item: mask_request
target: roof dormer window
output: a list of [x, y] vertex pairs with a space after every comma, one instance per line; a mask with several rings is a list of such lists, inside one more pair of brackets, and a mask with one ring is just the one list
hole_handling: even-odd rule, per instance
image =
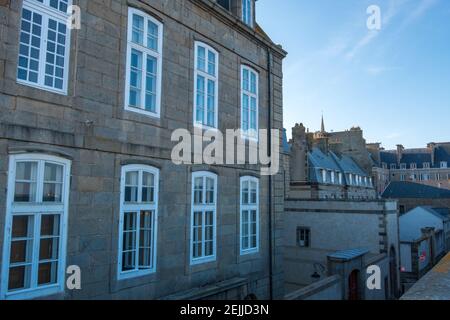
[[428, 162], [424, 162], [423, 164], [423, 168], [428, 169], [430, 168], [430, 163]]
[[448, 168], [448, 163], [446, 161], [442, 161], [440, 164], [440, 168], [444, 169]]
[[396, 164], [391, 164], [390, 167], [391, 170], [395, 170], [396, 168]]
[[417, 169], [417, 164], [415, 163], [411, 163], [410, 166], [411, 169]]
[[407, 167], [406, 163], [401, 163], [400, 165], [400, 169], [404, 170], [408, 168]]

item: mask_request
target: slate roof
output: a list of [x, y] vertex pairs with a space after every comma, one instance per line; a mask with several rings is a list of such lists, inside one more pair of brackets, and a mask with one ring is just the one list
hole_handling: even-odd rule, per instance
[[401, 181], [392, 181], [388, 186], [382, 195], [383, 198], [391, 199], [406, 198], [434, 199], [445, 198], [450, 198], [450, 190], [438, 188], [430, 186], [415, 183], [411, 182]]
[[408, 165], [407, 166], [409, 169], [413, 163], [415, 163], [419, 169], [424, 167], [423, 164], [427, 162], [431, 165], [432, 160], [431, 153], [404, 153], [402, 156], [400, 163], [404, 163]]
[[[421, 208], [432, 214], [438, 218], [444, 220], [444, 221], [449, 219], [448, 213], [448, 209], [444, 208], [433, 208], [429, 206], [422, 206]], [[445, 211], [446, 209], [447, 211], [447, 212]]]
[[380, 162], [382, 163], [386, 163], [388, 166], [389, 169], [390, 165], [391, 164], [397, 164], [397, 154], [392, 152], [381, 151], [380, 154]]
[[332, 157], [324, 154], [319, 148], [313, 148], [308, 154], [309, 161], [311, 165], [311, 167], [325, 169], [337, 171], [341, 171], [339, 167]]
[[363, 248], [359, 248], [355, 249], [352, 249], [335, 252], [335, 253], [328, 255], [329, 258], [347, 261], [360, 257], [370, 252], [368, 251], [370, 250]]
[[369, 175], [361, 169], [351, 157], [343, 155], [340, 157], [335, 154], [332, 152], [330, 152], [331, 156], [333, 157], [340, 167], [345, 173], [351, 173], [359, 175], [364, 177]]
[[439, 168], [440, 168], [440, 163], [443, 162], [447, 162], [449, 167], [450, 167], [450, 154], [444, 147], [440, 146], [435, 149], [435, 163], [434, 167]]

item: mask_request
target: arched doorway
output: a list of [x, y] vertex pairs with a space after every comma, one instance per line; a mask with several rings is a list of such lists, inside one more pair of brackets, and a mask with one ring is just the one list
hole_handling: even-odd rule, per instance
[[395, 248], [391, 245], [389, 257], [390, 275], [390, 289], [391, 299], [395, 299], [397, 296], [397, 272], [398, 268], [397, 267], [396, 252]]
[[359, 291], [359, 278], [360, 274], [359, 270], [353, 270], [348, 279], [348, 286], [349, 290], [348, 295], [348, 300], [354, 301], [355, 300], [360, 300]]

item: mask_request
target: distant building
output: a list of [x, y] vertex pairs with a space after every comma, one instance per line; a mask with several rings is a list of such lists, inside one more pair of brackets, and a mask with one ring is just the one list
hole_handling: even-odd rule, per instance
[[419, 206], [424, 206], [443, 207], [450, 208], [450, 190], [438, 188], [413, 182], [399, 181], [394, 181], [389, 184], [382, 194], [383, 199], [397, 200], [398, 202], [400, 214], [403, 214]]
[[380, 195], [391, 181], [408, 181], [440, 188], [450, 189], [450, 143], [432, 143], [428, 144], [427, 148], [417, 149], [405, 149], [402, 145], [398, 145], [396, 150], [385, 150], [378, 144], [368, 144], [367, 147], [373, 158], [375, 163], [374, 169], [375, 185]]
[[400, 234], [401, 270], [401, 277], [403, 290], [406, 291], [419, 279], [433, 267], [450, 249], [450, 210], [447, 208], [435, 208], [422, 206], [414, 209], [401, 216], [399, 220]]
[[[362, 131], [355, 129], [340, 133], [329, 133], [325, 131], [323, 118], [321, 131], [314, 133], [307, 132], [303, 124], [297, 124], [292, 130], [292, 140], [290, 144], [290, 165], [291, 177], [290, 191], [295, 198], [318, 199], [353, 199], [358, 200], [375, 199], [376, 195], [371, 174], [371, 166], [370, 155], [365, 148], [365, 142], [362, 136]], [[353, 135], [360, 139], [352, 139]], [[352, 147], [351, 141], [356, 141]]]

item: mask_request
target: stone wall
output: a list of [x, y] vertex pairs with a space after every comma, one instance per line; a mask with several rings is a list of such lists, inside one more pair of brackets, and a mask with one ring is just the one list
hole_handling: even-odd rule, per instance
[[[18, 28], [22, 1], [12, 1], [9, 6], [0, 8], [0, 189], [5, 190], [9, 153], [20, 151], [40, 151], [63, 155], [72, 159], [67, 258], [67, 263], [82, 267], [82, 291], [66, 291], [62, 298], [73, 299], [101, 298], [152, 299], [238, 277], [247, 279], [247, 292], [255, 294], [259, 298], [269, 298], [269, 247], [273, 252], [273, 286], [275, 298], [283, 296], [282, 243], [282, 221], [284, 194], [284, 170], [272, 178], [272, 202], [273, 216], [269, 217], [269, 177], [260, 177], [260, 214], [261, 240], [259, 254], [247, 257], [239, 256], [239, 177], [245, 174], [259, 175], [259, 166], [175, 166], [170, 159], [173, 144], [170, 139], [172, 131], [179, 128], [192, 129], [193, 103], [194, 41], [200, 40], [216, 48], [220, 55], [219, 78], [219, 129], [240, 128], [240, 64], [249, 64], [260, 73], [259, 128], [267, 128], [269, 115], [271, 128], [282, 129], [282, 62], [285, 52], [207, 0], [138, 1], [134, 0], [75, 0], [74, 4], [81, 6], [81, 30], [72, 30], [68, 95], [64, 96], [18, 84], [16, 78]], [[117, 282], [117, 262], [120, 177], [121, 164], [146, 163], [160, 168], [160, 187], [157, 273], [146, 277]], [[128, 6], [138, 8], [160, 19], [164, 25], [163, 71], [161, 119], [154, 119], [124, 110], [127, 19]], [[217, 262], [191, 267], [189, 263], [191, 172], [210, 169], [218, 174], [217, 241]], [[3, 250], [5, 195], [2, 191], [0, 200], [0, 246]], [[272, 219], [272, 245], [269, 236], [269, 219]], [[269, 84], [269, 72], [273, 80]]]

